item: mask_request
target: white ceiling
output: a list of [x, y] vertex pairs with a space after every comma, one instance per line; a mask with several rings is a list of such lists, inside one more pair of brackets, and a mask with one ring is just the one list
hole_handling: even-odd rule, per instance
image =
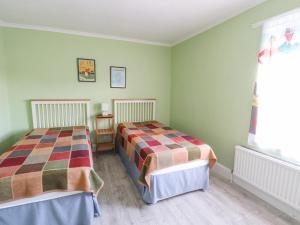
[[224, 21], [249, 9], [265, 1], [266, 0], [20, 0], [0, 0], [0, 18], [2, 26], [21, 27], [43, 30], [49, 30], [61, 32], [103, 37], [166, 45], [173, 45]]

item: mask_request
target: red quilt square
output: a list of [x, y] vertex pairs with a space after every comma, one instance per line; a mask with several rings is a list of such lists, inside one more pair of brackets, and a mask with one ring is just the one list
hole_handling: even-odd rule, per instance
[[204, 144], [204, 142], [200, 140], [196, 139], [191, 141], [190, 142], [196, 145], [200, 145]]
[[73, 133], [73, 130], [63, 130], [59, 133]]
[[89, 151], [85, 150], [79, 150], [77, 151], [72, 151], [71, 156], [71, 158], [86, 157], [90, 156], [89, 155]]
[[49, 159], [49, 161], [59, 160], [68, 159], [69, 159], [70, 155], [70, 152], [68, 151], [64, 152], [62, 152], [52, 153]]
[[195, 140], [193, 137], [189, 136], [182, 136], [183, 138], [189, 141], [191, 141]]
[[57, 136], [60, 132], [61, 131], [52, 130], [48, 130], [46, 133], [46, 135], [53, 136]]
[[92, 166], [90, 164], [90, 159], [88, 158], [75, 158], [71, 159], [69, 166], [69, 168], [80, 167], [88, 167]]
[[0, 178], [11, 176], [18, 170], [20, 166], [11, 166], [9, 167], [3, 167], [0, 171]]
[[30, 144], [26, 145], [21, 145], [15, 146], [17, 147], [13, 150], [30, 150], [35, 149], [33, 148], [37, 145], [35, 144]]
[[15, 166], [20, 165], [24, 162], [27, 157], [16, 157], [14, 158], [7, 158], [1, 162], [0, 167], [2, 167]]
[[64, 131], [66, 132], [62, 131], [59, 135], [59, 137], [65, 137], [72, 136], [72, 131]]
[[128, 140], [131, 144], [133, 138], [137, 137], [137, 135], [133, 134], [129, 135], [128, 136]]
[[146, 141], [149, 146], [154, 146], [161, 145], [161, 143], [155, 140], [150, 140], [152, 141]]
[[159, 127], [152, 125], [154, 124], [149, 124], [145, 126], [148, 127], [150, 129], [155, 129]]
[[138, 170], [141, 171], [142, 169], [144, 164], [144, 160], [140, 158], [138, 166]]
[[153, 151], [149, 148], [146, 147], [146, 148], [141, 149], [140, 153], [140, 157], [141, 156], [143, 160], [145, 160], [148, 154], [153, 153]]
[[127, 128], [123, 125], [119, 125], [119, 131], [122, 135], [124, 129]]

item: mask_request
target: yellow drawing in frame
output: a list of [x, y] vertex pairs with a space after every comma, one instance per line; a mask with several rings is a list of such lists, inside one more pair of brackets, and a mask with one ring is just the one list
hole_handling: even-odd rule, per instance
[[96, 80], [95, 59], [87, 59], [79, 58], [77, 59], [78, 75], [78, 80], [81, 82], [95, 82]]

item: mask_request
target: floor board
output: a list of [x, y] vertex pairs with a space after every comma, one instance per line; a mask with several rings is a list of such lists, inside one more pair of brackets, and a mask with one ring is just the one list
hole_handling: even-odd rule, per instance
[[110, 153], [94, 154], [94, 166], [96, 171], [105, 182], [104, 187], [98, 197], [102, 210], [102, 216], [95, 219], [95, 225], [193, 225], [291, 225], [300, 225], [299, 223], [255, 196], [235, 185], [216, 177], [211, 177], [210, 182], [210, 187], [206, 192], [198, 191], [174, 197], [157, 203], [153, 205], [146, 205], [141, 199], [136, 188], [126, 172], [125, 168], [116, 154]]

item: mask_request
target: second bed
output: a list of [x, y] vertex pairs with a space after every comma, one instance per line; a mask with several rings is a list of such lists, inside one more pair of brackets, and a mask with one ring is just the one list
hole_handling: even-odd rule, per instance
[[[116, 149], [123, 163], [136, 186], [144, 202], [152, 205], [158, 201], [178, 195], [193, 191], [207, 189], [209, 184], [209, 170], [216, 162], [216, 157], [211, 147], [200, 140], [173, 129], [159, 122], [150, 120], [155, 118], [155, 100], [115, 100], [114, 106], [115, 108], [115, 116], [118, 124], [116, 140]], [[127, 122], [131, 120], [139, 120], [145, 122]], [[125, 114], [131, 113], [132, 118]], [[136, 118], [132, 114], [137, 113]]]

